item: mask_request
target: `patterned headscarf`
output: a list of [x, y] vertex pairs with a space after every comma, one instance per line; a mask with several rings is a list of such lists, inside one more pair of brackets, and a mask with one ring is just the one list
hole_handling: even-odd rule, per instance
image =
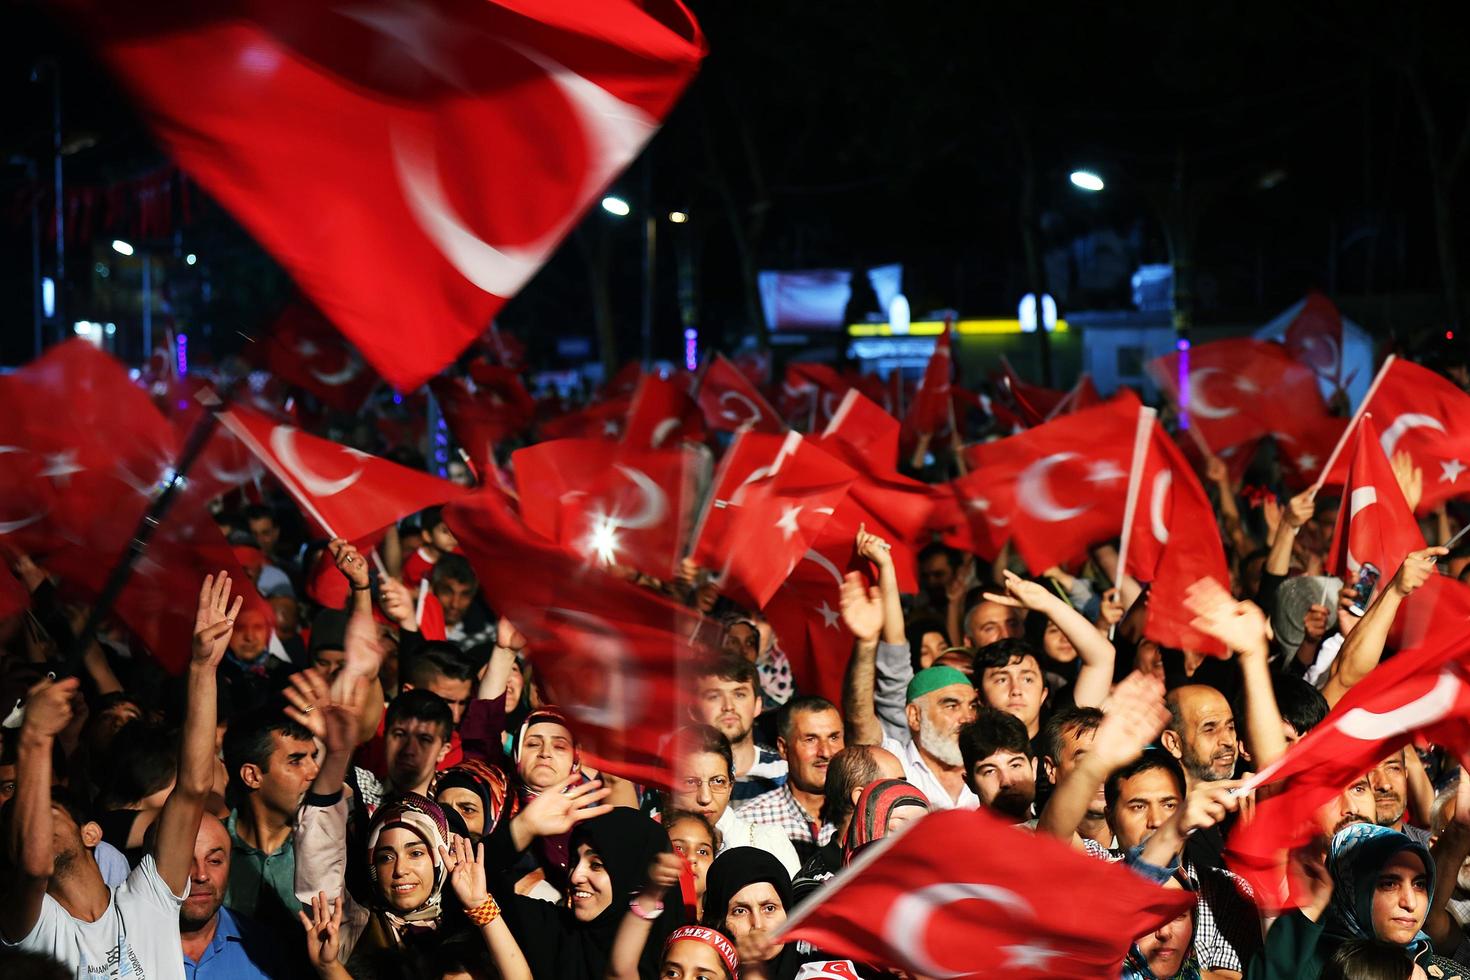
[[[1195, 941], [1198, 928], [1198, 919], [1195, 908], [1190, 908], [1188, 913], [1191, 917], [1191, 934], [1188, 948], [1181, 960], [1179, 969], [1167, 978], [1160, 978], [1150, 967], [1136, 940], [1131, 945], [1121, 971], [1120, 980], [1201, 980], [1202, 972]], [[1183, 874], [1176, 874], [1172, 881], [1186, 891], [1193, 893], [1195, 889]]]
[[930, 804], [923, 792], [909, 782], [899, 779], [881, 779], [867, 785], [861, 792], [855, 805], [852, 820], [843, 839], [843, 864], [848, 864], [860, 849], [886, 836], [888, 820], [895, 809], [904, 806], [919, 806], [928, 811]]
[[[1396, 855], [1404, 851], [1415, 853], [1422, 862], [1428, 879], [1427, 894], [1434, 895], [1435, 864], [1427, 848], [1401, 833], [1375, 824], [1355, 823], [1341, 830], [1332, 838], [1327, 863], [1333, 882], [1333, 889], [1325, 920], [1325, 932], [1340, 939], [1381, 939], [1373, 932], [1372, 913], [1373, 897], [1382, 868]], [[1407, 948], [1414, 955], [1428, 947], [1429, 937], [1421, 930]]]
[[519, 799], [509, 791], [509, 781], [504, 771], [497, 766], [475, 759], [468, 758], [438, 774], [434, 789], [435, 796], [448, 788], [463, 788], [475, 793], [481, 800], [484, 824], [480, 837], [488, 839], [503, 821], [515, 815], [519, 808]]
[[434, 879], [430, 897], [419, 908], [405, 914], [400, 913], [387, 907], [376, 887], [372, 888], [372, 901], [374, 906], [398, 932], [410, 927], [431, 928], [437, 926], [441, 911], [442, 890], [448, 874], [439, 848], [449, 845], [449, 828], [443, 809], [435, 802], [421, 795], [410, 793], [382, 805], [375, 812], [367, 831], [368, 879], [377, 886], [377, 870], [372, 856], [383, 832], [394, 827], [407, 829], [422, 839], [432, 854]]

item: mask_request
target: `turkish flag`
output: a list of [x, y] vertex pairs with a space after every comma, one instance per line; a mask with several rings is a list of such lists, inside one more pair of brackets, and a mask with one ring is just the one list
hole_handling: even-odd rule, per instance
[[[876, 966], [929, 977], [1002, 976], [1010, 978], [1115, 977], [1133, 940], [1191, 909], [1196, 897], [1188, 891], [1163, 889], [1124, 867], [1091, 858], [1055, 839], [1016, 828], [982, 810], [933, 811], [866, 849], [785, 920], [775, 939], [788, 942], [801, 939], [826, 952]], [[1065, 882], [1065, 901], [1058, 901], [1059, 882]]]
[[1211, 578], [1228, 591], [1231, 581], [1214, 509], [1195, 472], [1176, 443], [1155, 422], [1136, 501], [1127, 559], [1128, 570], [1137, 580], [1150, 583], [1144, 636], [1168, 647], [1225, 656], [1227, 651], [1221, 641], [1192, 627], [1184, 592], [1197, 580]]
[[592, 765], [636, 782], [669, 786], [671, 733], [687, 721], [686, 664], [710, 652], [699, 647], [702, 621], [698, 613], [607, 573], [541, 537], [520, 522], [499, 490], [486, 488], [472, 496], [453, 501], [444, 508], [444, 516], [474, 568], [489, 602], [527, 637], [527, 655], [548, 698], [566, 713], [582, 746], [583, 755]]
[[589, 561], [605, 565], [628, 565], [657, 578], [670, 579], [675, 573], [690, 526], [696, 454], [688, 448], [644, 450], [596, 439], [565, 439], [539, 443], [516, 451], [511, 458], [522, 516], [528, 528]]
[[[917, 592], [916, 554], [929, 541], [929, 523], [934, 501], [930, 486], [897, 473], [900, 424], [896, 419], [855, 390], [849, 390], [842, 398], [822, 434], [813, 442], [858, 472], [851, 487], [847, 507], [854, 512], [856, 520], [890, 543], [900, 590], [907, 593]], [[858, 527], [854, 523], [850, 530], [854, 536]]]
[[286, 268], [305, 293], [352, 339], [375, 370], [401, 391], [417, 388], [480, 336], [498, 309], [538, 271], [586, 209], [638, 154], [696, 71], [705, 43], [692, 17], [676, 2], [651, 7], [629, 0], [458, 3], [440, 0], [403, 4], [206, 3], [141, 11], [96, 0], [68, 0], [64, 4], [134, 96], [143, 115], [183, 170], [225, 206]]
[[1258, 794], [1254, 818], [1238, 824], [1226, 848], [1230, 867], [1251, 882], [1258, 903], [1266, 911], [1291, 905], [1283, 877], [1282, 852], [1303, 845], [1329, 828], [1319, 827], [1316, 813], [1382, 759], [1410, 741], [1464, 747], [1470, 742], [1470, 589], [1450, 579], [1430, 579], [1440, 583], [1433, 616], [1426, 619], [1427, 630], [1419, 642], [1380, 663], [1335, 706], [1328, 717], [1254, 778], [1255, 785], [1276, 791]]
[[1010, 488], [994, 488], [991, 473], [972, 471], [934, 488], [934, 510], [930, 526], [939, 531], [946, 544], [994, 561], [1010, 537], [1011, 513], [1014, 501]]
[[952, 346], [953, 318], [945, 317], [943, 332], [937, 340], [910, 408], [907, 420], [916, 433], [932, 435], [949, 425], [953, 412], [950, 393], [953, 370]]
[[1355, 582], [1363, 564], [1372, 563], [1381, 573], [1380, 585], [1385, 585], [1409, 553], [1425, 547], [1424, 537], [1401, 491], [1388, 459], [1383, 452], [1373, 416], [1365, 414], [1359, 421], [1348, 447], [1349, 468], [1342, 496], [1345, 505], [1339, 508], [1327, 565], [1328, 571], [1348, 583]]
[[1288, 487], [1296, 493], [1315, 484], [1323, 466], [1340, 440], [1349, 422], [1347, 418], [1319, 413], [1311, 409], [1321, 401], [1317, 399], [1305, 399], [1306, 405], [1295, 406], [1292, 412], [1282, 414], [1273, 435]]
[[1027, 427], [1038, 425], [1045, 421], [1067, 397], [1067, 392], [1059, 391], [1030, 383], [1021, 378], [1007, 358], [1001, 356], [1002, 373], [998, 383], [1001, 389], [1009, 398], [1020, 417], [1021, 422]]
[[537, 428], [542, 439], [549, 440], [597, 438], [608, 440], [619, 440], [626, 428], [628, 412], [631, 404], [631, 396], [624, 395], [607, 400], [594, 402], [576, 411], [564, 412], [541, 422]]
[[[228, 429], [215, 425], [201, 453], [189, 468], [183, 491], [185, 496], [203, 506], [224, 494], [246, 486], [258, 491], [260, 481], [266, 474], [266, 470], [256, 457]], [[162, 394], [155, 388], [155, 398], [174, 429], [180, 448], [184, 445], [207, 411], [220, 405], [219, 396], [208, 382], [196, 377], [185, 377], [169, 382]]]
[[983, 519], [993, 541], [1008, 534], [1028, 567], [1035, 573], [1082, 557], [1090, 545], [1119, 535], [1141, 404], [1127, 392], [1102, 405], [1064, 416], [1004, 439], [966, 448], [970, 472], [952, 485], [964, 501], [972, 520]]
[[777, 434], [784, 431], [786, 427], [781, 418], [744, 373], [720, 354], [716, 354], [706, 367], [698, 392], [698, 401], [709, 428], [719, 431], [735, 431], [748, 423], [753, 431]]
[[702, 526], [691, 556], [699, 566], [715, 571], [721, 591], [745, 604], [763, 608], [810, 548], [846, 496], [857, 474], [850, 467], [819, 449], [794, 431], [782, 436], [747, 431], [739, 434], [722, 460]]
[[624, 444], [639, 450], [671, 448], [682, 442], [702, 443], [705, 437], [704, 420], [700, 409], [688, 392], [687, 375], [676, 378], [667, 378], [651, 373], [642, 378], [632, 397], [622, 438]]
[[467, 493], [461, 486], [272, 421], [240, 405], [220, 414], [221, 423], [239, 438], [260, 460], [289, 493], [315, 525], [328, 536], [354, 540], [365, 537], [410, 514]]
[[1288, 325], [1283, 338], [1287, 352], [1295, 359], [1313, 370], [1317, 376], [1340, 388], [1343, 384], [1342, 367], [1343, 325], [1341, 315], [1330, 299], [1315, 290], [1309, 292], [1302, 308]]
[[842, 533], [851, 520], [829, 521], [816, 543], [803, 554], [791, 574], [763, 609], [771, 624], [781, 651], [786, 653], [798, 690], [822, 695], [835, 704], [841, 704], [843, 679], [855, 638], [842, 621], [840, 611], [840, 589], [844, 572], [855, 564], [855, 536]]
[[[1385, 456], [1391, 458], [1398, 450], [1407, 451], [1423, 473], [1423, 494], [1416, 512], [1426, 514], [1443, 502], [1470, 492], [1470, 398], [1451, 381], [1428, 369], [1395, 357], [1385, 368], [1375, 391], [1362, 408], [1373, 415], [1380, 428], [1380, 442]], [[1342, 486], [1346, 477], [1347, 457], [1341, 454], [1324, 485], [1333, 488]]]
[[[1157, 358], [1147, 364], [1148, 371], [1214, 453], [1276, 431], [1283, 418], [1292, 414], [1327, 415], [1312, 371], [1295, 361], [1279, 343], [1243, 338], [1216, 341]], [[1180, 359], [1187, 355], [1188, 376], [1180, 378]], [[1282, 412], [1282, 406], [1291, 406], [1291, 412]]]
[[436, 377], [429, 384], [456, 443], [468, 454], [482, 483], [495, 463], [494, 446], [528, 427], [534, 415], [534, 403], [516, 371], [508, 368], [480, 363], [472, 376], [463, 378]]
[[287, 306], [258, 343], [262, 350], [259, 359], [267, 370], [279, 378], [309, 393], [329, 407], [344, 413], [356, 413], [379, 383], [379, 377], [369, 369], [353, 346], [343, 339], [320, 312], [306, 301], [296, 301]]
[[827, 424], [835, 413], [840, 402], [853, 385], [833, 368], [825, 364], [805, 362], [795, 362], [787, 365], [781, 392], [781, 410], [792, 424], [805, 426], [809, 432], [815, 432]]

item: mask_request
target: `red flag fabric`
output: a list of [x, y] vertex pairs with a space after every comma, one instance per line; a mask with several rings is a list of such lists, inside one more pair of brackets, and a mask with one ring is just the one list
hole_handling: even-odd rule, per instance
[[[1326, 414], [1313, 372], [1295, 361], [1279, 343], [1237, 337], [1198, 345], [1188, 351], [1168, 354], [1148, 363], [1147, 370], [1213, 452], [1272, 433], [1291, 415], [1306, 414], [1316, 417]], [[1188, 355], [1188, 378], [1180, 378], [1180, 358]], [[1292, 405], [1292, 413], [1281, 412], [1282, 405]]]
[[[1163, 889], [1121, 866], [1093, 859], [1054, 839], [1022, 831], [981, 810], [945, 810], [930, 813], [869, 847], [790, 916], [777, 938], [790, 942], [801, 938], [819, 949], [871, 965], [929, 977], [1000, 976], [1011, 978], [1115, 977], [1133, 939], [1181, 915], [1195, 903], [1188, 891]], [[1058, 901], [1057, 883], [1066, 882], [1066, 901]], [[955, 846], [982, 840], [986, 846]]]
[[852, 469], [792, 431], [783, 436], [745, 431], [738, 436], [724, 457], [692, 556], [697, 564], [716, 573], [721, 591], [741, 602], [763, 608], [813, 544], [843, 500], [857, 475]]
[[378, 376], [369, 369], [353, 346], [343, 339], [320, 312], [308, 303], [298, 301], [290, 304], [269, 328], [260, 343], [263, 366], [275, 376], [311, 394], [324, 404], [340, 412], [353, 413], [358, 411], [379, 382]]
[[1165, 646], [1224, 656], [1228, 653], [1223, 642], [1194, 628], [1184, 595], [1190, 584], [1208, 577], [1228, 591], [1231, 580], [1214, 510], [1196, 474], [1175, 442], [1155, 423], [1151, 436], [1135, 509], [1127, 562], [1130, 575], [1150, 585], [1144, 635]]
[[781, 392], [781, 410], [791, 423], [805, 428], [810, 432], [817, 432], [831, 419], [845, 394], [854, 386], [829, 365], [797, 361], [787, 365]]
[[647, 374], [642, 379], [632, 398], [622, 439], [624, 444], [639, 450], [672, 448], [685, 441], [699, 443], [705, 439], [704, 420], [700, 409], [688, 392], [687, 375], [675, 378], [666, 378], [656, 374]]
[[534, 403], [517, 373], [508, 368], [480, 363], [471, 378], [436, 377], [429, 384], [456, 443], [469, 455], [481, 482], [486, 482], [490, 468], [494, 466], [494, 446], [529, 426], [534, 414]]
[[549, 0], [464, 4], [441, 0], [385, 7], [302, 5], [274, 0], [244, 9], [223, 2], [153, 10], [145, 17], [97, 0], [69, 0], [66, 4], [138, 101], [144, 117], [183, 169], [229, 210], [284, 265], [306, 294], [349, 336], [379, 373], [401, 391], [418, 387], [481, 335], [497, 310], [537, 272], [583, 212], [640, 152], [697, 68], [705, 43], [692, 17], [676, 2], [649, 8], [632, 0], [561, 3]]
[[269, 420], [252, 410], [238, 406], [220, 414], [220, 421], [258, 457], [318, 528], [329, 536], [354, 540], [365, 537], [410, 514], [465, 494], [464, 487]]
[[[1423, 473], [1423, 494], [1416, 512], [1422, 515], [1436, 508], [1441, 503], [1470, 492], [1470, 397], [1452, 382], [1427, 368], [1396, 358], [1387, 367], [1376, 390], [1362, 408], [1373, 415], [1378, 426], [1384, 455], [1391, 458], [1397, 450], [1407, 451]], [[1347, 456], [1342, 453], [1325, 483], [1329, 488], [1341, 487], [1346, 476]]]
[[1341, 438], [1349, 422], [1347, 418], [1317, 413], [1311, 409], [1313, 403], [1309, 400], [1303, 411], [1284, 412], [1273, 434], [1287, 485], [1293, 492], [1299, 492], [1314, 484], [1324, 465]]
[[1030, 383], [1021, 378], [1007, 358], [1001, 357], [1002, 372], [999, 381], [1000, 388], [1009, 398], [1025, 426], [1035, 426], [1045, 421], [1066, 398], [1067, 392], [1059, 391]]
[[[839, 519], [834, 515], [763, 610], [773, 629], [780, 648], [787, 656], [798, 689], [818, 694], [837, 704], [841, 703], [843, 679], [855, 638], [842, 621], [840, 611], [840, 589], [844, 571], [851, 570], [856, 558], [854, 545], [856, 525], [850, 512]], [[850, 510], [850, 502], [838, 510]]]
[[588, 561], [604, 565], [628, 565], [656, 578], [671, 579], [676, 570], [689, 529], [695, 459], [690, 449], [642, 450], [596, 439], [566, 439], [540, 443], [515, 451], [512, 458], [522, 518], [530, 529]]
[[913, 400], [907, 420], [916, 433], [932, 435], [948, 426], [953, 412], [950, 393], [953, 370], [952, 345], [953, 318], [946, 317], [942, 334], [937, 339], [922, 380]]
[[1104, 400], [1096, 388], [1089, 373], [1083, 373], [1076, 384], [1048, 415], [1048, 419], [1101, 404]]
[[1286, 349], [1292, 357], [1313, 370], [1317, 376], [1339, 388], [1343, 384], [1342, 367], [1343, 325], [1341, 315], [1330, 299], [1315, 290], [1308, 293], [1302, 308], [1288, 325], [1283, 338]]
[[1470, 589], [1448, 578], [1433, 578], [1420, 591], [1437, 584], [1432, 614], [1421, 618], [1427, 629], [1419, 642], [1384, 661], [1348, 692], [1325, 719], [1291, 747], [1283, 757], [1257, 775], [1258, 785], [1278, 791], [1258, 794], [1254, 819], [1240, 822], [1229, 839], [1227, 853], [1230, 867], [1251, 882], [1258, 902], [1265, 910], [1281, 909], [1290, 903], [1282, 871], [1282, 852], [1304, 844], [1327, 829], [1318, 826], [1317, 811], [1385, 757], [1413, 739], [1458, 747], [1470, 744], [1470, 604]]
[[718, 353], [708, 364], [699, 387], [698, 400], [709, 428], [720, 431], [734, 431], [748, 423], [753, 431], [777, 434], [785, 430], [786, 426], [779, 415], [741, 370]]
[[444, 517], [476, 571], [488, 601], [527, 637], [527, 654], [548, 697], [566, 713], [580, 741], [584, 757], [596, 767], [637, 782], [667, 787], [670, 780], [670, 733], [687, 721], [687, 688], [682, 676], [685, 665], [708, 651], [698, 648], [701, 620], [697, 612], [601, 571], [534, 533], [517, 519], [499, 490], [488, 488], [445, 506]]
[[1425, 547], [1424, 537], [1403, 495], [1388, 459], [1383, 452], [1374, 417], [1364, 414], [1348, 446], [1349, 470], [1342, 494], [1344, 505], [1339, 508], [1327, 565], [1328, 571], [1350, 584], [1355, 581], [1363, 564], [1370, 563], [1380, 571], [1383, 586], [1409, 553]]
[[626, 428], [631, 396], [626, 395], [606, 401], [598, 401], [576, 411], [566, 412], [541, 422], [538, 428], [539, 435], [546, 440], [597, 438], [609, 440], [619, 440]]
[[854, 389], [843, 395], [823, 433], [813, 442], [855, 470], [858, 475], [851, 487], [847, 507], [854, 512], [855, 521], [849, 530], [855, 535], [858, 521], [866, 524], [868, 530], [889, 541], [901, 592], [917, 593], [916, 554], [929, 540], [928, 528], [933, 505], [932, 490], [928, 485], [898, 474], [897, 463], [900, 423]]
[[969, 447], [966, 452], [970, 473], [953, 484], [972, 516], [984, 518], [994, 539], [1008, 534], [1028, 567], [1036, 573], [1084, 556], [1090, 545], [1120, 534], [1128, 479], [1141, 405], [1129, 392], [1097, 407], [1064, 416], [1008, 438]]

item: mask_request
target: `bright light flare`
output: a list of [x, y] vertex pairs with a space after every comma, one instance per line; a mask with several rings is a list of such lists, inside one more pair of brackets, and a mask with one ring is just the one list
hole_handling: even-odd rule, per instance
[[593, 515], [591, 530], [586, 543], [586, 551], [603, 564], [610, 565], [615, 563], [619, 548], [618, 523], [613, 519], [604, 515]]
[[118, 253], [125, 256], [132, 256], [135, 250], [131, 244], [123, 240], [113, 240], [111, 244], [112, 249]]
[[686, 212], [678, 211], [671, 211], [668, 216], [670, 222], [677, 224], [681, 224], [685, 223], [689, 220], [689, 216]]
[[1069, 179], [1073, 185], [1085, 191], [1096, 192], [1103, 190], [1105, 186], [1103, 179], [1094, 172], [1083, 170], [1078, 170], [1071, 173]]
[[606, 212], [618, 216], [627, 216], [631, 210], [630, 206], [626, 200], [615, 196], [607, 196], [602, 199], [601, 205]]

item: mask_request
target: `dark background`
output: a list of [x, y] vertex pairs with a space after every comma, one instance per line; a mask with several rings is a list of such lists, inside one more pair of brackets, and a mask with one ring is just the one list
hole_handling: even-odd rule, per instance
[[[650, 149], [614, 189], [640, 208], [648, 166], [655, 211], [686, 210], [690, 223], [660, 226], [654, 355], [677, 360], [682, 350], [677, 267], [682, 260], [703, 344], [728, 347], [764, 332], [753, 281], [758, 268], [849, 267], [901, 262], [914, 313], [952, 306], [968, 316], [1013, 316], [1017, 300], [1041, 274], [1065, 310], [1127, 308], [1128, 280], [1106, 263], [1175, 262], [1188, 323], [1260, 323], [1316, 286], [1391, 346], [1441, 345], [1464, 317], [1470, 210], [1462, 194], [1470, 148], [1470, 15], [1463, 4], [1207, 4], [705, 0], [691, 4], [711, 47], [702, 71]], [[48, 343], [78, 319], [114, 320], [124, 334], [136, 329], [140, 297], [137, 262], [120, 261], [107, 243], [137, 228], [137, 190], [167, 165], [112, 80], [42, 4], [8, 4], [0, 47], [0, 364], [22, 363], [33, 355], [32, 207], [49, 224], [53, 65], [60, 70], [66, 183], [113, 205], [68, 239], [63, 324], [48, 326]], [[167, 310], [190, 327], [195, 357], [222, 355], [263, 324], [289, 294], [289, 281], [238, 227], [194, 190], [189, 214], [135, 241], [159, 257], [154, 283]], [[607, 362], [637, 357], [642, 253], [639, 223], [596, 210], [498, 320], [546, 364], [556, 364], [555, 338], [595, 335], [595, 299], [604, 295], [616, 346]], [[1104, 176], [1104, 193], [1082, 194], [1066, 179], [1079, 166]], [[39, 238], [43, 268], [50, 269], [52, 247], [44, 227]]]

